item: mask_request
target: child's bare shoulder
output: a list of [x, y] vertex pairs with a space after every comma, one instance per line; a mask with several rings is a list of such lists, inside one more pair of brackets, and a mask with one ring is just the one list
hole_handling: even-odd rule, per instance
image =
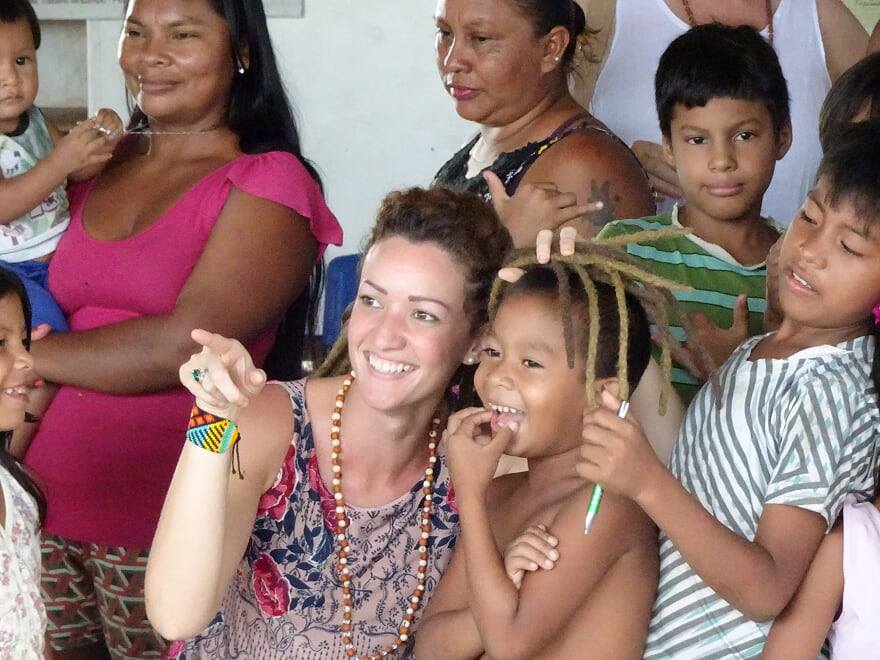
[[[599, 510], [590, 532], [611, 539], [620, 544], [621, 552], [637, 549], [655, 552], [657, 540], [656, 528], [648, 516], [630, 499], [606, 491], [603, 496]], [[583, 534], [585, 516], [594, 486], [590, 484], [575, 492], [559, 510], [550, 529], [558, 536], [564, 534]]]

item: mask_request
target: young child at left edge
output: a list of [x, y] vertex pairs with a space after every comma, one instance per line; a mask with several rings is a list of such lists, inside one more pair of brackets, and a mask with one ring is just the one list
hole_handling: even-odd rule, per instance
[[97, 176], [110, 158], [123, 132], [123, 123], [114, 111], [103, 109], [64, 135], [48, 121], [34, 104], [39, 88], [36, 52], [41, 42], [40, 26], [30, 0], [4, 0], [0, 5], [0, 265], [16, 273], [24, 283], [33, 311], [33, 326], [48, 324], [54, 332], [67, 330], [64, 316], [47, 289], [48, 263], [70, 221], [65, 185]]

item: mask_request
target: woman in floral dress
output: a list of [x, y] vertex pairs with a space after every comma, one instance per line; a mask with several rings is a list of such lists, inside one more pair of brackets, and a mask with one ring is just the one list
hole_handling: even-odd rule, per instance
[[181, 380], [197, 396], [192, 428], [213, 424], [240, 430], [241, 440], [228, 452], [214, 453], [187, 441], [163, 510], [146, 577], [148, 616], [165, 637], [188, 640], [171, 647], [178, 658], [322, 658], [399, 656], [405, 653], [421, 612], [450, 557], [459, 522], [440, 437], [449, 411], [451, 385], [460, 379], [463, 363], [475, 361], [475, 341], [484, 322], [489, 288], [511, 241], [492, 211], [477, 195], [441, 189], [415, 190], [390, 194], [382, 205], [364, 257], [359, 289], [342, 345], [334, 353], [350, 364], [344, 376], [267, 384], [239, 342], [199, 330], [192, 335], [205, 348], [181, 368]]

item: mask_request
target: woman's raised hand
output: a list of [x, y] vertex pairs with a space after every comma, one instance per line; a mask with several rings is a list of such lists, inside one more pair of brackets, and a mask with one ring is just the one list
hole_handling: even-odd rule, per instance
[[263, 389], [267, 380], [267, 375], [263, 370], [256, 368], [249, 353], [239, 341], [196, 328], [191, 335], [194, 341], [201, 345], [202, 349], [181, 366], [179, 374], [181, 382], [196, 398], [197, 405], [205, 411], [234, 421], [240, 410], [248, 405]]

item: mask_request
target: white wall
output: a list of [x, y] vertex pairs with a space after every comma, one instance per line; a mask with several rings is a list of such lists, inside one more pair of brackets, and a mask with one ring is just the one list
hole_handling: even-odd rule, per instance
[[[306, 155], [317, 165], [323, 180], [329, 204], [342, 223], [346, 234], [343, 253], [354, 252], [370, 226], [380, 199], [391, 189], [414, 185], [427, 185], [439, 167], [465, 140], [474, 127], [459, 119], [442, 87], [434, 65], [433, 1], [427, 0], [306, 0], [304, 19], [270, 19], [270, 29], [290, 95], [296, 109]], [[124, 112], [124, 97], [115, 57], [119, 26], [113, 20], [88, 22], [89, 106], [92, 111], [105, 105]]]
[[38, 59], [41, 82], [37, 102], [37, 106], [46, 107], [84, 108], [87, 104], [86, 45], [86, 23], [82, 21], [43, 21], [41, 25], [42, 43], [38, 53]]

